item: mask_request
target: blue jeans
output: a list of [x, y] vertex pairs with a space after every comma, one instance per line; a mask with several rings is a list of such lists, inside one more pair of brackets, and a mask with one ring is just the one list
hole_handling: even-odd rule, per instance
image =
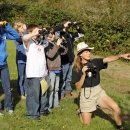
[[51, 86], [52, 87], [48, 90], [50, 91], [49, 94], [50, 94], [49, 99], [49, 109], [51, 109], [53, 107], [57, 107], [59, 104], [59, 94], [58, 96], [59, 91], [59, 87], [60, 73], [55, 74], [53, 71], [49, 71], [49, 75]]
[[[0, 76], [1, 80], [4, 93], [5, 94], [4, 99], [4, 105], [7, 111], [12, 110], [13, 110], [12, 93], [11, 95], [10, 84], [10, 77], [8, 67], [8, 65], [7, 65], [2, 68], [0, 68]], [[2, 110], [2, 106], [0, 102], [0, 113]]]
[[60, 82], [60, 91], [61, 91], [60, 95], [63, 96], [65, 95], [65, 91], [70, 91], [71, 93], [72, 89], [72, 88], [70, 84], [72, 73], [72, 63], [68, 63], [63, 65], [62, 64], [62, 68]]
[[18, 63], [17, 65], [18, 71], [18, 82], [17, 91], [19, 95], [25, 95], [27, 93], [27, 89], [26, 76], [26, 64], [22, 63]]
[[43, 95], [41, 94], [40, 108], [40, 113], [41, 113], [45, 112], [43, 111], [49, 109], [49, 90], [51, 86], [49, 76], [48, 74], [45, 78], [46, 81], [48, 85], [48, 89], [46, 93]]
[[[47, 94], [48, 96], [47, 92], [48, 93], [47, 91], [44, 95], [42, 95], [40, 83], [40, 78], [28, 78], [27, 81], [27, 90], [26, 105], [27, 110], [26, 117], [29, 118], [35, 118], [40, 116], [40, 113], [44, 112], [44, 110], [48, 109], [48, 101]], [[45, 78], [48, 83], [49, 79], [47, 75], [46, 78]]]

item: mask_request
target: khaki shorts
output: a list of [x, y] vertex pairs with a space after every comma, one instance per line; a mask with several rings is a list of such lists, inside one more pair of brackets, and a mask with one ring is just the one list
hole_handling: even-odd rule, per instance
[[85, 88], [85, 95], [84, 92], [84, 88], [81, 89], [80, 98], [80, 106], [81, 112], [92, 112], [96, 110], [97, 108], [98, 103], [102, 100], [103, 97], [107, 96], [106, 92], [102, 89], [100, 85], [95, 86], [90, 88], [89, 86], [89, 88]]

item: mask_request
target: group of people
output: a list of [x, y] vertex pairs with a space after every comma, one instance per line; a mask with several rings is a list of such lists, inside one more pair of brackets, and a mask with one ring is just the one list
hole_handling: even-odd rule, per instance
[[[118, 130], [124, 130], [122, 126], [121, 113], [120, 109], [117, 103], [111, 98], [107, 95], [105, 91], [101, 88], [100, 83], [100, 70], [107, 68], [109, 62], [115, 61], [121, 58], [130, 59], [130, 54], [121, 54], [117, 56], [112, 56], [104, 58], [99, 58], [91, 60], [90, 57], [91, 51], [95, 47], [90, 47], [84, 42], [79, 43], [77, 46], [77, 54], [75, 57], [74, 50], [74, 41], [81, 37], [85, 34], [84, 30], [80, 28], [76, 22], [72, 22], [67, 19], [63, 19], [60, 21], [60, 25], [54, 28], [49, 27], [43, 29], [37, 24], [32, 23], [27, 26], [24, 23], [18, 22], [14, 24], [14, 30], [7, 22], [0, 20], [0, 74], [3, 88], [5, 96], [5, 100], [4, 102], [6, 110], [9, 114], [13, 114], [13, 106], [11, 93], [10, 88], [10, 80], [7, 61], [7, 53], [5, 48], [6, 46], [6, 39], [10, 39], [15, 40], [16, 48], [16, 61], [18, 73], [18, 80], [17, 87], [18, 93], [20, 97], [26, 99], [26, 107], [27, 109], [26, 118], [40, 120], [40, 115], [46, 116], [51, 113], [51, 108], [60, 107], [59, 102], [60, 100], [64, 100], [66, 97], [71, 96], [72, 89], [70, 83], [72, 77], [72, 83], [75, 84], [76, 88], [80, 90], [80, 96], [78, 114], [82, 123], [85, 124], [90, 124], [91, 120], [92, 112], [96, 110], [97, 106], [109, 109], [113, 111], [114, 117]], [[43, 85], [43, 88], [46, 82], [48, 89], [43, 93], [41, 85]], [[75, 27], [76, 32], [70, 32], [69, 30], [71, 26]], [[2, 115], [2, 106], [0, 102], [0, 115]]]
[[[40, 120], [40, 115], [46, 116], [50, 113], [52, 108], [56, 107], [60, 107], [59, 100], [63, 100], [68, 97], [72, 97], [71, 96], [72, 89], [70, 84], [72, 72], [72, 64], [74, 60], [75, 55], [74, 54], [74, 44], [73, 46], [74, 41], [84, 35], [84, 31], [74, 22], [76, 31], [71, 33], [69, 30], [71, 22], [67, 19], [62, 19], [57, 27], [53, 28], [49, 27], [43, 29], [37, 24], [32, 23], [26, 26], [23, 22], [15, 22], [13, 28], [7, 23], [7, 21], [5, 25], [3, 19], [1, 19], [1, 30], [3, 30], [5, 34], [0, 35], [11, 34], [8, 30], [7, 26], [10, 26], [15, 33], [12, 32], [14, 42], [16, 46], [16, 62], [18, 74], [17, 87], [18, 96], [23, 99], [26, 99], [26, 106], [27, 110], [26, 117]], [[47, 91], [43, 95], [41, 84], [42, 78], [47, 83], [48, 87]], [[7, 90], [3, 85], [5, 83], [1, 83], [5, 93]], [[13, 113], [13, 103], [11, 108], [9, 108], [9, 112], [11, 109], [11, 113]], [[6, 44], [6, 39], [12, 39], [9, 37], [5, 37], [5, 46]], [[5, 102], [5, 107], [10, 104]], [[10, 94], [11, 96], [10, 86], [8, 86]], [[0, 114], [2, 115], [2, 104]], [[13, 97], [10, 97], [11, 102]], [[7, 97], [5, 94], [5, 101]], [[5, 61], [8, 56], [3, 60]], [[18, 34], [15, 37], [14, 34]], [[4, 80], [1, 78], [2, 82]], [[1, 70], [3, 69], [2, 65]], [[5, 64], [7, 65], [7, 61]]]

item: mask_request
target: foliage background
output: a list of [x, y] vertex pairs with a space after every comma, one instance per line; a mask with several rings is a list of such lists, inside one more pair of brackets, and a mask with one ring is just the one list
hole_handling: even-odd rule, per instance
[[[81, 1], [73, 0], [27, 0], [29, 1], [24, 0], [18, 1], [20, 0], [1, 0], [0, 3], [0, 11], [4, 18], [13, 25], [14, 22], [19, 20], [23, 21], [27, 24], [34, 22], [39, 24], [43, 26], [44, 27], [51, 26], [53, 27], [59, 24], [59, 21], [63, 18], [68, 18], [72, 21], [83, 22], [80, 26], [84, 29], [86, 33], [84, 38], [80, 40], [84, 41], [83, 40], [95, 47], [95, 51], [94, 53], [106, 55], [111, 54], [109, 53], [114, 54], [125, 53], [129, 51], [130, 39], [130, 1], [128, 0], [79, 0]], [[75, 45], [77, 44], [76, 42]]]

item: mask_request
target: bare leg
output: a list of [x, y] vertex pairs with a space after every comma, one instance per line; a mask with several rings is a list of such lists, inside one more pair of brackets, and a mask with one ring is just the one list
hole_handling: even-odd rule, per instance
[[80, 120], [83, 124], [88, 125], [90, 125], [91, 121], [91, 119], [92, 113], [84, 112], [80, 114]]
[[115, 121], [117, 125], [122, 125], [121, 117], [121, 113], [120, 109], [118, 105], [113, 99], [108, 96], [104, 96], [106, 97], [103, 97], [101, 101], [100, 101], [98, 105], [103, 108], [106, 108], [113, 111]]

